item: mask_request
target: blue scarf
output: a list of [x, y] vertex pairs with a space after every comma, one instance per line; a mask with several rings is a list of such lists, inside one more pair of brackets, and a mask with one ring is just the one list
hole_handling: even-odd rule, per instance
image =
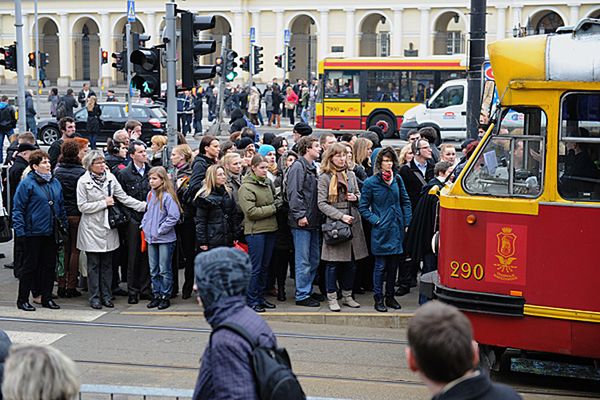
[[50, 173], [43, 174], [37, 171], [34, 172], [40, 177], [47, 182], [51, 182], [50, 181], [52, 178], [52, 174]]

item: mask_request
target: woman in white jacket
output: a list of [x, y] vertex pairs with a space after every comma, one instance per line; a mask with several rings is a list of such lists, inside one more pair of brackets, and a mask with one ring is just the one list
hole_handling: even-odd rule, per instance
[[116, 199], [123, 205], [139, 212], [145, 211], [146, 203], [137, 200], [129, 196], [124, 192], [115, 176], [108, 170], [103, 153], [97, 150], [92, 150], [83, 158], [83, 166], [87, 171], [79, 180], [77, 186], [77, 205], [82, 214], [78, 230], [77, 249], [86, 252], [88, 263], [88, 275], [89, 299], [91, 307], [95, 309], [101, 309], [103, 305], [110, 308], [115, 307], [111, 301], [112, 269], [112, 252], [119, 247], [119, 241], [118, 230], [110, 228], [108, 217], [108, 207], [113, 206]]

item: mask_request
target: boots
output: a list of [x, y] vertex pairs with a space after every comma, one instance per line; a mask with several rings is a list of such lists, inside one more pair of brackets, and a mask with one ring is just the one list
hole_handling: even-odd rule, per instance
[[280, 301], [286, 301], [286, 297], [285, 286], [281, 285], [283, 286], [278, 286], [277, 295], [277, 300]]
[[375, 302], [374, 307], [376, 311], [381, 312], [387, 312], [387, 309], [385, 305], [382, 297], [379, 297], [375, 296], [374, 298]]
[[360, 304], [353, 299], [352, 295], [352, 291], [342, 290], [342, 304], [348, 306], [352, 308], [360, 308]]
[[329, 309], [334, 312], [338, 312], [342, 310], [341, 309], [338, 303], [337, 298], [337, 294], [338, 293], [334, 292], [332, 293], [328, 293], [327, 296], [328, 301], [329, 305]]
[[386, 296], [385, 299], [385, 305], [390, 308], [395, 309], [401, 309], [401, 305], [395, 300], [394, 296]]

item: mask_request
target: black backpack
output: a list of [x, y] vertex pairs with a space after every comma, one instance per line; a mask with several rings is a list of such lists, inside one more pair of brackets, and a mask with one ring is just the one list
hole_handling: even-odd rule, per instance
[[303, 391], [301, 386], [291, 368], [291, 364], [288, 353], [285, 348], [268, 348], [259, 345], [244, 328], [234, 323], [223, 323], [215, 328], [211, 334], [211, 340], [213, 334], [221, 329], [227, 329], [237, 334], [246, 340], [251, 346], [253, 350], [252, 357], [252, 365], [254, 372], [259, 398], [262, 400], [305, 400], [306, 396]]
[[62, 97], [57, 104], [56, 115], [56, 119], [59, 120], [62, 118], [67, 116], [66, 102], [65, 101]]

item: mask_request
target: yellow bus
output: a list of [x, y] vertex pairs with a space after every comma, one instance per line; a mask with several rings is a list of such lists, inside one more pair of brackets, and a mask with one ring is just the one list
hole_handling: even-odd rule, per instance
[[363, 130], [373, 125], [381, 126], [386, 137], [392, 137], [400, 128], [405, 111], [424, 101], [444, 82], [451, 79], [465, 78], [467, 70], [465, 58], [372, 58], [361, 57], [357, 58], [327, 58], [319, 62], [318, 71], [321, 84], [321, 88], [315, 111], [316, 128], [333, 129]]

